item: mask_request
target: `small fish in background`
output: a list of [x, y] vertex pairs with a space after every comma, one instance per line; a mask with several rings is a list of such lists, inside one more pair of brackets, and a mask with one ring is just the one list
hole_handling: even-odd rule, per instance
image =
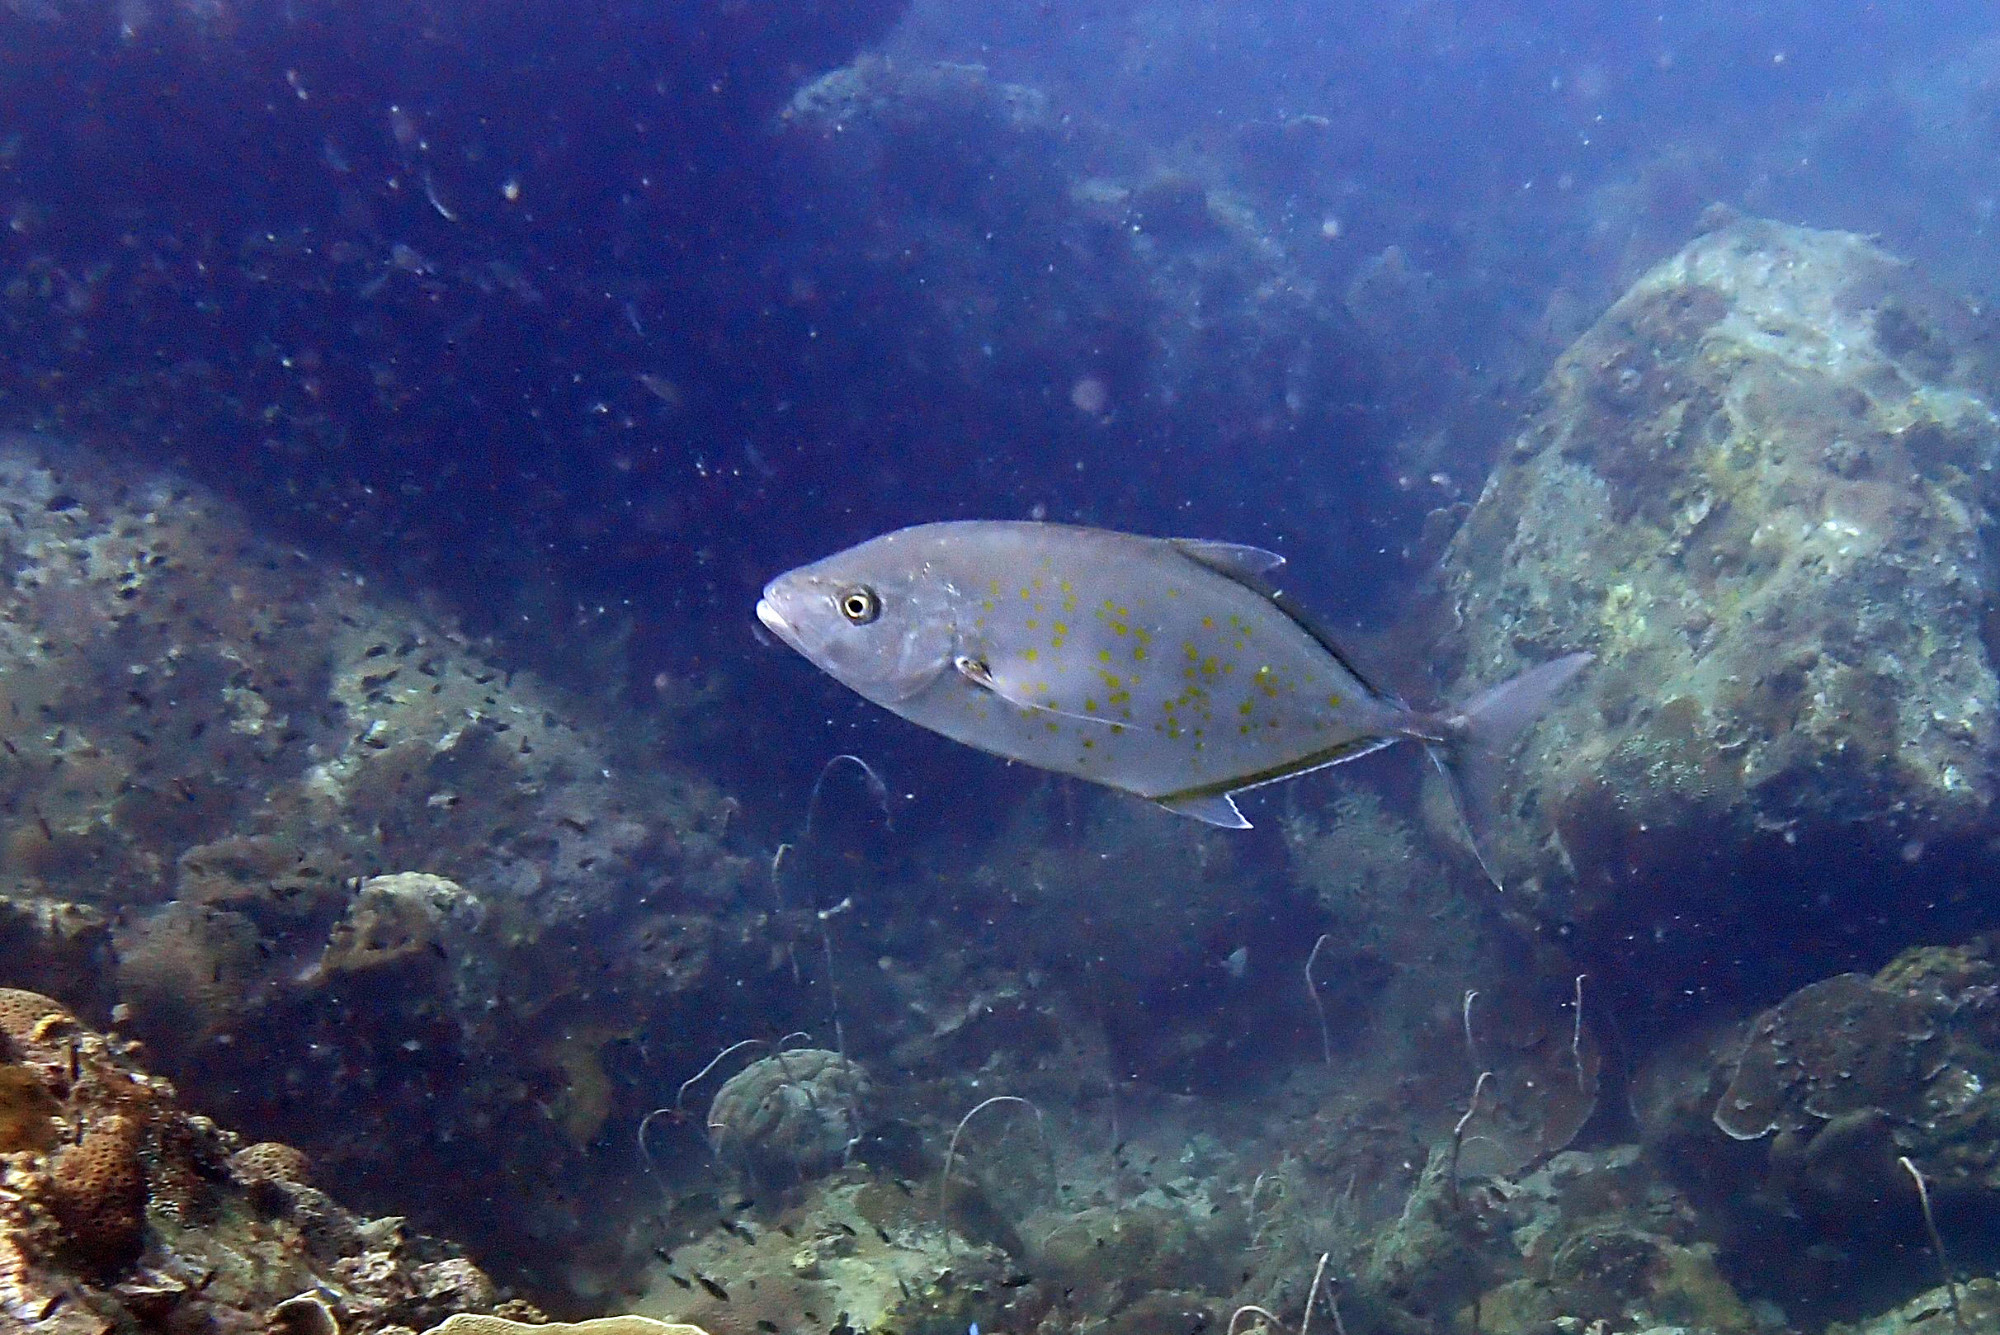
[[1449, 712], [1422, 713], [1370, 685], [1337, 646], [1264, 581], [1284, 559], [1269, 551], [1231, 543], [1151, 537], [1035, 521], [956, 521], [900, 529], [781, 575], [768, 584], [757, 607], [759, 622], [825, 672], [871, 701], [923, 727], [988, 752], [1145, 797], [1170, 810], [1227, 828], [1249, 828], [1232, 794], [1357, 758], [1407, 738], [1422, 743], [1447, 781], [1481, 861], [1477, 807], [1491, 768], [1481, 764], [1528, 726], [1593, 656], [1576, 652], [1539, 665]]
[[[640, 385], [661, 402], [674, 409], [683, 406], [683, 396], [678, 386], [665, 376], [650, 372], [640, 372], [635, 377]], [[628, 311], [636, 327], [638, 318], [628, 302]]]
[[1250, 951], [1247, 945], [1239, 945], [1233, 950], [1217, 962], [1217, 966], [1234, 982], [1241, 982], [1246, 978], [1250, 960]]

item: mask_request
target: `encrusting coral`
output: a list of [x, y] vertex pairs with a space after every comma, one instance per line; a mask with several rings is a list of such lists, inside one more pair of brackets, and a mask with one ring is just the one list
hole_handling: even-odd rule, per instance
[[[174, 1087], [134, 1064], [135, 1045], [91, 1031], [55, 1001], [21, 989], [0, 989], [0, 1085], [13, 1109], [29, 1108], [43, 1123], [29, 1135], [16, 1134], [0, 1167], [0, 1327], [16, 1321], [45, 1335], [101, 1335], [116, 1329], [259, 1329], [270, 1311], [271, 1329], [312, 1330], [315, 1311], [355, 1335], [389, 1326], [412, 1327], [470, 1308], [533, 1314], [526, 1306], [501, 1304], [493, 1282], [450, 1246], [409, 1233], [400, 1219], [361, 1220], [306, 1183], [304, 1156], [280, 1143], [243, 1146], [237, 1136], [181, 1109]], [[291, 1316], [272, 1312], [292, 1301]]]

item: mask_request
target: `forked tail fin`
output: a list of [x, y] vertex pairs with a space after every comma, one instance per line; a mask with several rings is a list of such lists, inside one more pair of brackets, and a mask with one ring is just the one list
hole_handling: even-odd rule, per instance
[[1488, 861], [1483, 847], [1500, 781], [1500, 762], [1506, 748], [1524, 729], [1546, 711], [1557, 692], [1593, 660], [1595, 655], [1582, 651], [1551, 660], [1481, 692], [1444, 720], [1445, 740], [1426, 740], [1425, 748], [1442, 777], [1480, 868], [1496, 887], [1504, 888]]

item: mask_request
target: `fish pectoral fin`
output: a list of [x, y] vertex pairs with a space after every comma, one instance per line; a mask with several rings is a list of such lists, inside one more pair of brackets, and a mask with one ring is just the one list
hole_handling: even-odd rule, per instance
[[1233, 579], [1242, 580], [1256, 580], [1283, 565], [1286, 558], [1274, 552], [1248, 545], [1197, 539], [1169, 539], [1172, 545], [1191, 558]]
[[1251, 823], [1241, 813], [1229, 793], [1169, 797], [1158, 799], [1158, 804], [1168, 810], [1221, 828], [1240, 829], [1252, 828]]
[[1063, 709], [1035, 698], [1027, 689], [995, 673], [986, 661], [962, 655], [953, 660], [955, 669], [969, 681], [1017, 708], [1104, 726], [1116, 729], [1125, 726], [1123, 722]]

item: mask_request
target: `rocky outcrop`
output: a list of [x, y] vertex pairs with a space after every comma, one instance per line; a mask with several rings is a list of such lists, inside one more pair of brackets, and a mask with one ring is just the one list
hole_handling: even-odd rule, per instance
[[1989, 524], [2000, 445], [1990, 322], [1977, 309], [1934, 292], [1905, 266], [1858, 236], [1715, 218], [1717, 226], [1648, 274], [1559, 360], [1535, 412], [1458, 534], [1447, 557], [1447, 640], [1459, 653], [1456, 697], [1565, 650], [1592, 649], [1599, 661], [1528, 745], [1497, 831], [1498, 862], [1510, 883], [1623, 983], [1664, 1003], [1746, 977], [1806, 979], [1839, 967], [1852, 938], [1822, 931], [1833, 907], [1864, 893], [1885, 917], [1932, 900], [1979, 852], [1994, 794], [2000, 708], [1990, 631], [1995, 576]]
[[[525, 1179], [629, 1174], [629, 1139], [603, 1135], [615, 1116], [635, 1123], [657, 1083], [698, 1065], [729, 1018], [725, 1004], [680, 1011], [689, 993], [723, 985], [712, 967], [728, 922], [754, 910], [722, 903], [745, 883], [763, 889], [762, 866], [726, 852], [720, 840], [736, 804], [706, 784], [668, 773], [641, 732], [604, 726], [586, 702], [497, 662], [445, 621], [375, 595], [363, 580], [252, 535], [233, 506], [164, 473], [122, 470], [42, 437], [0, 438], [0, 770], [0, 984], [35, 988], [148, 1044], [149, 1058], [209, 1115], [310, 1152], [325, 1183], [373, 1209], [457, 1220], [484, 1256], [586, 1228], [582, 1213], [532, 1192], [508, 1218], [448, 1198], [505, 1166]], [[59, 1176], [76, 1184], [75, 1233], [89, 1213], [106, 1267], [130, 1254], [132, 1216], [106, 1174], [128, 1139], [110, 1122], [66, 1138]], [[649, 1031], [656, 1071], [624, 1040]], [[746, 961], [759, 977], [771, 970], [766, 941]]]

